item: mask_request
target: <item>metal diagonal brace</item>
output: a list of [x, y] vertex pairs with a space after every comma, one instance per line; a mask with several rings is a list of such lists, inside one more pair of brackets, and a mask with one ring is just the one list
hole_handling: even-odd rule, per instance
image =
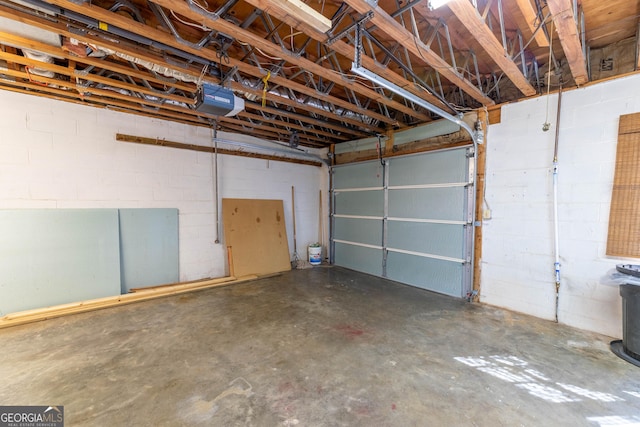
[[331, 45], [336, 41], [342, 38], [352, 30], [358, 27], [363, 24], [370, 20], [374, 15], [374, 11], [369, 11], [362, 17], [357, 21], [353, 23], [339, 33], [328, 38], [325, 43], [327, 45]]

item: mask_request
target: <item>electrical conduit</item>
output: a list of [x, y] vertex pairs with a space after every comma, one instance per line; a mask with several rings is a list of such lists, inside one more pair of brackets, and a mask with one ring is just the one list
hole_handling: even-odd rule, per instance
[[559, 136], [559, 128], [561, 113], [562, 89], [562, 79], [560, 79], [560, 84], [558, 94], [557, 115], [556, 120], [555, 139], [553, 163], [553, 211], [554, 233], [554, 252], [555, 258], [554, 262], [555, 278], [555, 322], [558, 322], [559, 293], [561, 278], [559, 244], [559, 231], [558, 208], [558, 158]]

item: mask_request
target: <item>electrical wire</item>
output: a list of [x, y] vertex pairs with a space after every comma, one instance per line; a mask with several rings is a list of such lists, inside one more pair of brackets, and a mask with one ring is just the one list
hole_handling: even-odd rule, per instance
[[546, 110], [546, 114], [544, 126], [546, 127], [549, 122], [549, 105], [550, 91], [551, 83], [550, 85], [551, 77], [551, 68], [552, 62], [551, 57], [553, 50], [553, 20], [551, 24], [550, 37], [549, 60], [547, 78], [547, 89]]
[[195, 23], [193, 22], [186, 21], [182, 19], [172, 10], [170, 12], [173, 17], [180, 22], [185, 25], [189, 26], [205, 31], [212, 31], [212, 29], [204, 25]]
[[211, 13], [209, 14], [215, 13], [208, 9], [209, 5], [207, 1], [205, 0], [203, 0], [207, 7], [206, 8], [199, 4], [197, 1], [193, 0], [191, 3], [193, 4], [207, 13]]
[[197, 87], [201, 87], [204, 77], [208, 70], [209, 65], [207, 64], [205, 64], [198, 79], [196, 83]]
[[293, 52], [294, 48], [294, 38], [295, 36], [303, 34], [303, 32], [293, 32], [293, 27], [289, 27], [291, 28], [291, 34], [288, 35], [282, 38], [283, 43], [287, 39], [291, 38], [291, 49]]

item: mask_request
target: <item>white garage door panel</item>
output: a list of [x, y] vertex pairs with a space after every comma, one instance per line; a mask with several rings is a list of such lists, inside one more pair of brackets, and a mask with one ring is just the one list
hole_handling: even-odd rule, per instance
[[335, 236], [338, 236], [342, 240], [377, 246], [381, 246], [382, 238], [382, 220], [367, 220], [347, 218], [341, 218], [339, 217], [335, 219]]
[[335, 264], [449, 295], [463, 297], [471, 287], [470, 260], [471, 237], [468, 211], [474, 187], [469, 186], [472, 158], [467, 157], [468, 147], [387, 159], [383, 168], [379, 161], [334, 167], [333, 172], [333, 257]]
[[463, 270], [462, 264], [447, 261], [397, 253], [389, 251], [387, 258], [387, 277], [393, 280], [429, 290], [431, 290], [451, 296], [460, 297], [462, 292]]
[[377, 249], [350, 244], [346, 244], [336, 241], [335, 244], [335, 264], [337, 265], [377, 276], [382, 276], [383, 254], [382, 249]]
[[[465, 216], [464, 212], [465, 198], [465, 190], [462, 186], [450, 188], [426, 188], [407, 190], [389, 190], [389, 217], [429, 219], [430, 220], [464, 221]], [[392, 163], [391, 168], [396, 167]]]
[[462, 259], [464, 258], [463, 244], [464, 244], [464, 228], [459, 225], [424, 223], [400, 222], [390, 221], [388, 225], [388, 234], [387, 247], [406, 250], [414, 252], [419, 252], [444, 257]]
[[372, 191], [362, 191], [340, 192], [335, 195], [335, 213], [339, 215], [372, 216], [379, 217], [381, 221], [384, 212], [384, 195], [382, 190], [376, 190]]
[[392, 166], [389, 173], [389, 186], [411, 185], [417, 183], [425, 184], [448, 183], [464, 182], [467, 180], [466, 175], [466, 155], [460, 155], [460, 150], [449, 150], [419, 155], [391, 158], [390, 162]]
[[374, 187], [382, 187], [383, 183], [382, 166], [379, 162], [368, 162], [351, 165], [344, 167], [338, 167], [333, 169], [334, 179], [334, 189], [357, 188]]

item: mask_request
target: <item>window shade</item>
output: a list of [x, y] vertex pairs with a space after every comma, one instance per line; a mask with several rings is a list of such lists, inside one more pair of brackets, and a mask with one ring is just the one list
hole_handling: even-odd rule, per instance
[[614, 181], [610, 211], [606, 254], [610, 256], [640, 258], [640, 113], [620, 116]]

